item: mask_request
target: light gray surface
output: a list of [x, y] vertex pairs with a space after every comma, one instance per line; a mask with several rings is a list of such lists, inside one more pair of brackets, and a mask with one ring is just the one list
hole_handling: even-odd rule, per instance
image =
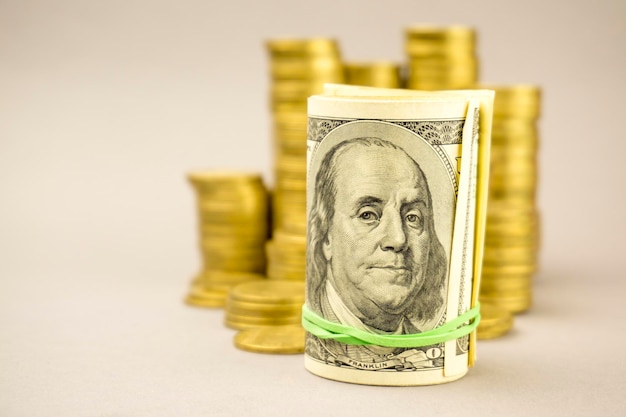
[[[626, 149], [623, 132], [626, 62], [626, 4], [622, 1], [568, 2], [527, 1], [517, 5], [499, 1], [419, 3], [406, 0], [390, 0], [363, 8], [362, 2], [325, 0], [308, 3], [282, 1], [218, 3], [133, 0], [105, 2], [24, 0], [0, 2], [0, 417], [75, 416], [364, 415], [414, 414], [425, 415], [623, 415], [626, 410], [623, 319], [625, 286], [623, 159]], [[479, 363], [463, 380], [437, 387], [399, 388], [363, 387], [323, 380], [305, 372], [300, 356], [267, 356], [241, 352], [232, 347], [233, 332], [222, 327], [220, 312], [187, 308], [181, 301], [199, 264], [193, 195], [184, 174], [196, 168], [244, 168], [260, 171], [272, 182], [268, 79], [264, 40], [285, 35], [334, 36], [340, 41], [345, 60], [404, 59], [404, 27], [421, 22], [469, 24], [478, 28], [482, 82], [537, 83], [544, 91], [541, 126], [539, 207], [542, 221], [541, 271], [536, 278], [534, 308], [517, 320], [511, 336], [479, 345]]]
[[626, 290], [624, 282], [606, 285], [610, 280], [600, 278], [598, 285], [588, 271], [547, 270], [536, 287], [536, 302], [531, 312], [517, 317], [513, 332], [501, 339], [479, 342], [477, 366], [459, 381], [437, 386], [399, 388], [359, 386], [322, 379], [305, 371], [302, 355], [279, 356], [242, 352], [231, 345], [235, 332], [222, 326], [223, 312], [186, 307], [181, 301], [185, 289], [160, 274], [154, 284], [140, 283], [133, 274], [79, 276], [41, 279], [36, 287], [26, 277], [13, 276], [13, 287], [1, 293], [0, 348], [3, 376], [0, 380], [0, 416], [193, 416], [288, 415], [307, 416], [332, 415], [361, 416], [377, 415], [500, 416], [557, 415], [580, 416], [620, 416], [625, 411], [626, 363], [620, 349], [624, 345], [622, 297]]

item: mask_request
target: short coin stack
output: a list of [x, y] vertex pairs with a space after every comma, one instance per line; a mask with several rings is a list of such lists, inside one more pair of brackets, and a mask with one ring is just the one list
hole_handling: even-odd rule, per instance
[[269, 327], [265, 326], [252, 328], [240, 331], [235, 337], [234, 342], [235, 346], [243, 350], [260, 353], [285, 354], [292, 354], [304, 352], [305, 344], [305, 329], [300, 325], [278, 325]]
[[222, 307], [225, 303], [228, 292], [232, 287], [243, 282], [261, 280], [266, 267], [265, 246], [268, 234], [268, 194], [260, 175], [255, 173], [202, 171], [188, 173], [188, 180], [196, 191], [199, 222], [200, 248], [204, 267], [192, 282], [190, 291], [185, 301], [191, 305], [207, 307]]
[[239, 330], [247, 329], [260, 326], [269, 326], [293, 324], [299, 324], [301, 319], [301, 308], [304, 301], [304, 283], [300, 282], [272, 281], [256, 281], [237, 285], [229, 292], [225, 308], [225, 323], [228, 327]]
[[407, 89], [428, 90], [459, 89], [474, 88], [478, 78], [478, 61], [475, 50], [476, 36], [475, 31], [471, 28], [463, 26], [457, 26], [441, 27], [425, 25], [416, 25], [405, 29], [406, 40], [405, 49], [408, 59]]
[[346, 77], [346, 84], [385, 88], [399, 88], [403, 86], [402, 67], [400, 64], [386, 61], [376, 61], [372, 62], [355, 62], [344, 64]]
[[337, 42], [333, 39], [325, 38], [313, 38], [311, 39], [277, 39], [266, 41], [266, 47], [270, 57], [271, 89], [271, 106], [273, 114], [273, 131], [275, 155], [275, 184], [273, 206], [273, 238], [267, 250], [269, 257], [268, 273], [271, 279], [305, 279], [304, 259], [303, 255], [306, 230], [306, 164], [308, 119], [307, 114], [307, 97], [322, 92], [324, 83], [339, 83], [344, 81], [344, 71]]
[[480, 339], [493, 339], [501, 336], [507, 333], [513, 326], [514, 319], [513, 314], [506, 309], [497, 305], [483, 301], [480, 307], [481, 313], [481, 317], [479, 325], [477, 329], [477, 337]]
[[519, 313], [529, 309], [532, 301], [532, 276], [537, 268], [537, 259], [539, 243], [539, 215], [536, 206], [537, 160], [538, 136], [536, 122], [539, 116], [540, 106], [540, 88], [530, 85], [513, 85], [511, 86], [485, 86], [496, 91], [494, 106], [489, 194], [483, 263], [480, 293], [481, 301], [489, 302], [505, 308], [513, 313]]

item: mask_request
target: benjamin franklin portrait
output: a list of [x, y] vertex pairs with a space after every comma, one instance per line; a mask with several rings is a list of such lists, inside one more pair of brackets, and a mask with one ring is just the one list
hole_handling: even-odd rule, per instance
[[[326, 319], [375, 333], [390, 334], [416, 334], [429, 328], [421, 328], [422, 324], [436, 321], [442, 314], [447, 276], [448, 256], [436, 232], [432, 198], [428, 180], [420, 166], [403, 148], [383, 138], [363, 136], [341, 141], [325, 153], [315, 175], [314, 188], [309, 210], [307, 252], [307, 304], [312, 311]], [[312, 350], [309, 342], [307, 354], [321, 358], [324, 350], [330, 355], [349, 355], [357, 360], [376, 361], [378, 355], [387, 356], [407, 349], [402, 349], [350, 346], [331, 340], [316, 340], [321, 345]]]

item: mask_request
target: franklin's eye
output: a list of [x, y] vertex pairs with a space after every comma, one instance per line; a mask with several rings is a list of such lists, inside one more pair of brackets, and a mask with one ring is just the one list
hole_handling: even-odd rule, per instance
[[375, 222], [379, 221], [379, 217], [377, 213], [373, 211], [369, 210], [365, 210], [365, 211], [360, 212], [357, 217], [365, 223], [369, 224]]
[[420, 214], [412, 213], [408, 213], [405, 217], [408, 226], [415, 229], [422, 229], [423, 225], [423, 219]]

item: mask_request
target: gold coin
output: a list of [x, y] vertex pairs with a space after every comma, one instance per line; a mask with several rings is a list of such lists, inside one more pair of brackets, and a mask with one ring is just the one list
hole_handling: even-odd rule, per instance
[[485, 245], [483, 256], [483, 262], [492, 264], [511, 263], [532, 263], [537, 261], [537, 249], [535, 245], [521, 246], [516, 247], [512, 246], [504, 247], [497, 247]]
[[284, 178], [279, 178], [277, 182], [276, 186], [279, 192], [293, 192], [301, 194], [306, 196], [306, 182], [300, 179]]
[[480, 311], [481, 319], [477, 329], [477, 335], [478, 339], [490, 339], [500, 337], [509, 331], [513, 326], [514, 319], [512, 314], [506, 309], [492, 303], [481, 301]]
[[306, 98], [315, 94], [319, 94], [323, 92], [323, 86], [325, 82], [335, 81], [333, 80], [318, 80], [314, 81], [302, 80], [281, 80], [279, 81], [275, 81], [271, 86], [271, 99], [276, 100], [293, 99]]
[[538, 178], [533, 175], [531, 176], [521, 176], [502, 178], [491, 176], [489, 184], [489, 201], [501, 200], [505, 200], [508, 195], [525, 195], [529, 197], [529, 199], [534, 200], [538, 183]]
[[286, 216], [283, 220], [283, 230], [287, 231], [291, 233], [299, 233], [303, 234], [306, 233], [307, 227], [305, 216], [303, 214], [302, 218], [298, 217], [297, 219], [293, 219]]
[[505, 274], [527, 274], [535, 272], [537, 267], [534, 263], [529, 264], [521, 264], [513, 265], [515, 264], [496, 265], [483, 265], [482, 271], [487, 274], [496, 274], [500, 273]]
[[492, 131], [492, 147], [495, 149], [507, 149], [511, 148], [520, 149], [537, 153], [539, 146], [539, 140], [536, 126], [531, 126], [526, 130], [518, 130], [514, 131], [499, 127]]
[[196, 210], [200, 215], [207, 216], [209, 220], [213, 216], [222, 216], [226, 219], [235, 223], [239, 221], [247, 221], [264, 215], [267, 211], [267, 206], [268, 200], [267, 195], [259, 196], [242, 195], [234, 196], [220, 196], [214, 195], [209, 198], [199, 198], [196, 206]]
[[281, 320], [257, 321], [253, 321], [246, 319], [241, 320], [236, 318], [234, 319], [227, 315], [225, 318], [224, 323], [226, 327], [236, 330], [242, 330], [264, 326], [273, 326], [290, 325], [297, 324], [301, 321], [300, 317], [296, 317], [292, 319], [288, 320]]
[[441, 90], [462, 89], [467, 89], [471, 88], [474, 84], [474, 80], [472, 79], [448, 80], [450, 79], [442, 80], [425, 80], [407, 79], [407, 88], [409, 89], [429, 91]]
[[402, 83], [401, 70], [401, 65], [395, 62], [379, 61], [373, 62], [352, 62], [344, 64], [347, 84], [359, 85], [386, 88], [400, 88]]
[[445, 79], [464, 79], [468, 78], [475, 79], [478, 73], [478, 61], [472, 57], [468, 57], [461, 59], [428, 59], [410, 60], [408, 70], [408, 77], [411, 78], [436, 80]]
[[307, 59], [297, 58], [273, 59], [270, 63], [270, 74], [272, 79], [277, 82], [284, 80], [314, 80], [322, 78], [332, 82], [341, 82], [344, 78], [343, 68], [338, 58], [334, 56], [321, 56]]
[[462, 25], [441, 26], [428, 24], [417, 24], [407, 27], [405, 31], [406, 36], [410, 39], [436, 41], [443, 41], [453, 39], [468, 39], [474, 41], [476, 36], [474, 29], [468, 26]]
[[243, 245], [247, 244], [250, 245], [256, 244], [260, 241], [266, 241], [268, 234], [267, 225], [262, 226], [256, 225], [243, 225], [235, 227], [234, 225], [223, 225], [204, 223], [199, 226], [200, 235], [201, 240], [226, 241], [236, 242]]
[[300, 271], [292, 271], [290, 272], [286, 271], [282, 271], [276, 270], [268, 266], [267, 277], [268, 275], [268, 280], [273, 281], [281, 281], [300, 282], [304, 283], [306, 277], [306, 273], [304, 270]]
[[279, 304], [304, 302], [305, 287], [303, 282], [279, 281], [259, 281], [240, 284], [231, 290], [230, 296], [234, 299], [242, 301], [264, 303]]
[[531, 292], [526, 293], [526, 294], [514, 296], [503, 296], [491, 294], [480, 294], [479, 298], [481, 303], [485, 302], [493, 304], [506, 309], [514, 314], [520, 313], [526, 311], [532, 305], [532, 296]]
[[530, 290], [500, 291], [494, 292], [482, 291], [478, 296], [483, 298], [481, 300], [490, 301], [508, 309], [510, 311], [516, 310], [514, 306], [525, 304], [523, 305], [529, 306], [532, 295]]
[[339, 55], [339, 47], [337, 41], [331, 38], [278, 38], [267, 40], [265, 43], [267, 50], [272, 57], [285, 56], [304, 56], [327, 55]]
[[296, 324], [294, 325], [260, 327], [241, 331], [234, 337], [234, 343], [237, 348], [248, 351], [260, 353], [287, 354], [304, 353], [305, 341], [305, 332], [301, 325]]
[[524, 138], [523, 142], [534, 142], [538, 140], [538, 129], [536, 121], [531, 119], [519, 118], [502, 117], [493, 119], [492, 134], [502, 138], [506, 140], [511, 136], [522, 138]]
[[185, 302], [189, 305], [198, 307], [221, 308], [226, 304], [227, 293], [220, 291], [209, 290], [193, 284], [187, 297], [186, 295]]
[[226, 310], [236, 315], [244, 316], [265, 317], [282, 317], [301, 316], [302, 303], [297, 303], [281, 305], [275, 305], [259, 303], [242, 302], [228, 297], [226, 303], [225, 310]]
[[217, 261], [203, 260], [203, 264], [205, 265], [205, 269], [214, 269], [221, 270], [234, 273], [238, 272], [242, 272], [263, 273], [265, 269], [266, 263], [264, 262], [259, 262], [255, 264], [250, 263], [250, 264], [241, 265], [234, 263], [236, 262], [229, 263], [221, 261]]
[[205, 171], [194, 171], [187, 174], [188, 180], [195, 184], [210, 184], [221, 185], [237, 183], [244, 184], [256, 183], [258, 184], [262, 183], [262, 177], [260, 173], [256, 172], [234, 171], [229, 171], [207, 170]]
[[411, 57], [438, 56], [463, 55], [474, 54], [476, 39], [476, 34], [473, 28], [465, 26], [451, 26], [441, 27], [437, 26], [420, 24], [409, 27], [405, 30], [406, 43], [405, 44], [405, 53]]
[[540, 243], [540, 239], [537, 232], [526, 236], [504, 236], [493, 234], [485, 234], [485, 245], [494, 246], [503, 246], [525, 244], [532, 244], [538, 247]]
[[539, 86], [527, 84], [521, 84], [517, 85], [484, 85], [480, 87], [496, 91], [493, 110], [494, 118], [505, 117], [510, 117], [530, 119], [535, 119], [539, 117], [540, 113], [541, 91]]
[[273, 135], [275, 140], [279, 146], [282, 145], [288, 144], [292, 146], [297, 145], [306, 145], [307, 133], [307, 125], [300, 126], [294, 126], [287, 128], [275, 129]]
[[519, 237], [534, 236], [538, 234], [539, 230], [539, 225], [536, 223], [511, 223], [491, 221], [487, 220], [487, 223], [485, 233], [490, 237]]
[[224, 285], [233, 286], [231, 285], [252, 281], [257, 281], [267, 279], [263, 274], [240, 271], [231, 272], [220, 270], [214, 270], [206, 269], [197, 275], [194, 282], [196, 282], [201, 285], [208, 285], [217, 286]]
[[532, 280], [528, 278], [524, 280], [490, 279], [481, 277], [480, 288], [480, 294], [498, 296], [498, 295], [515, 294], [526, 294], [532, 290]]
[[299, 98], [297, 99], [279, 100], [274, 100], [270, 102], [271, 109], [276, 113], [285, 112], [301, 111], [306, 113], [307, 109], [307, 99], [303, 98]]
[[304, 258], [298, 259], [285, 259], [268, 256], [268, 264], [274, 267], [278, 270], [293, 271], [304, 271], [306, 267], [306, 262]]
[[283, 244], [277, 246], [274, 241], [270, 241], [274, 244], [270, 245], [266, 245], [266, 252], [269, 258], [277, 262], [287, 264], [295, 264], [299, 265], [305, 263], [306, 259], [306, 253], [304, 248], [293, 247], [289, 247]]
[[306, 244], [306, 235], [288, 233], [283, 230], [274, 230], [272, 236], [274, 240], [280, 242], [288, 244], [288, 245], [295, 244], [302, 246]]
[[241, 323], [255, 325], [278, 325], [299, 323], [301, 320], [301, 315], [300, 311], [287, 315], [260, 315], [255, 312], [252, 314], [239, 314], [230, 310], [226, 309], [225, 319], [231, 322]]
[[306, 112], [304, 113], [296, 111], [290, 112], [285, 111], [286, 112], [273, 113], [273, 118], [274, 124], [278, 129], [295, 127], [297, 129], [308, 126], [308, 116]]

